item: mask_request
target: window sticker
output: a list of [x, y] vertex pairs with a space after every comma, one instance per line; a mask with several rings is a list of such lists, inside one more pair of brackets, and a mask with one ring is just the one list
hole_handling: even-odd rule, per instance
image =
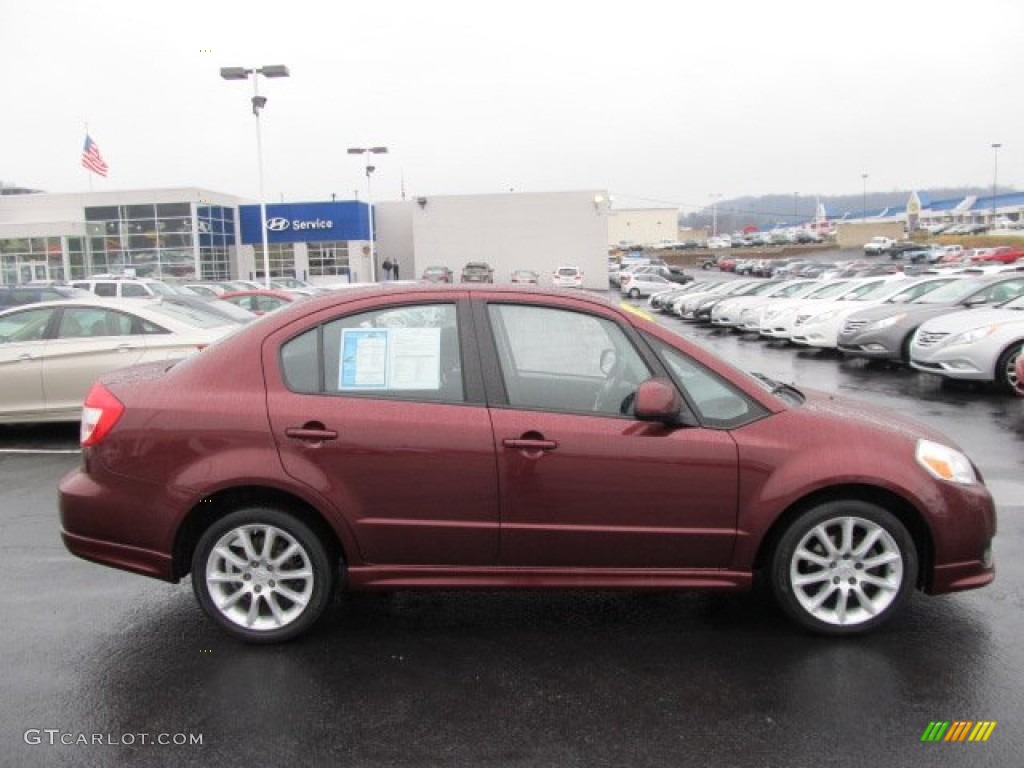
[[342, 330], [339, 379], [339, 389], [347, 391], [360, 390], [438, 390], [440, 386], [440, 328], [395, 328], [377, 329], [347, 328]]

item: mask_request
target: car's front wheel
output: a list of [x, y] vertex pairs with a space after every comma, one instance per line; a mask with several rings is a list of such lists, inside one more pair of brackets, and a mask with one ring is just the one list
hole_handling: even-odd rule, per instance
[[629, 297], [635, 299], [640, 297], [640, 292], [639, 290], [634, 288], [629, 291]]
[[1024, 343], [1018, 342], [1010, 347], [1002, 353], [996, 366], [996, 384], [1003, 391], [1011, 394], [1024, 392], [1024, 382], [1019, 381], [1016, 370], [1016, 361], [1018, 356], [1024, 353]]
[[917, 552], [912, 538], [900, 521], [891, 513], [879, 506], [858, 500], [844, 500], [825, 503], [796, 518], [783, 533], [772, 555], [770, 581], [775, 597], [787, 615], [801, 625], [816, 632], [834, 635], [864, 632], [885, 622], [900, 609], [916, 583], [918, 564]]
[[193, 556], [192, 581], [197, 600], [208, 615], [227, 632], [246, 642], [268, 643], [289, 640], [308, 630], [322, 615], [333, 593], [335, 573], [323, 542], [308, 526], [293, 516], [273, 508], [254, 507], [237, 510], [214, 523], [200, 538]]

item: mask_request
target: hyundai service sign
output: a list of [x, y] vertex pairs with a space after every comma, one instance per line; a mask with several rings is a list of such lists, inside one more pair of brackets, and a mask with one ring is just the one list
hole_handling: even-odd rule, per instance
[[[266, 210], [267, 243], [323, 242], [330, 241], [369, 240], [368, 207], [366, 203], [355, 201], [282, 204], [267, 204]], [[240, 209], [241, 240], [243, 244], [262, 244], [260, 205], [242, 205]]]

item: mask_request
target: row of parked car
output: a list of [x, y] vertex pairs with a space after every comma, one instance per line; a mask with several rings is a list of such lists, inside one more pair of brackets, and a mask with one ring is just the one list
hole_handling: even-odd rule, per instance
[[[494, 283], [494, 269], [487, 262], [469, 262], [462, 269], [459, 279], [459, 283]], [[583, 270], [577, 266], [572, 265], [556, 266], [551, 275], [551, 284], [556, 287], [566, 287], [581, 288], [583, 283]], [[455, 282], [454, 271], [447, 266], [427, 266], [422, 273], [421, 279], [425, 282], [450, 284]], [[516, 269], [509, 274], [509, 282], [513, 284], [536, 285], [541, 284], [541, 275], [537, 270], [523, 269]]]
[[749, 278], [703, 280], [652, 295], [648, 301], [651, 308], [692, 321], [800, 346], [834, 350], [843, 355], [905, 365], [949, 379], [988, 382], [1003, 391], [1024, 394], [1019, 363], [1024, 337], [1024, 271], [1008, 271], [994, 274], [946, 273], [911, 276], [902, 273], [825, 279], [804, 277], [768, 281]]

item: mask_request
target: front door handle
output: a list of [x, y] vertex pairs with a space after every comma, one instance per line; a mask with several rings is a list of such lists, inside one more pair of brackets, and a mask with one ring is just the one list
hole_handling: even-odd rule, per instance
[[541, 439], [529, 439], [523, 438], [517, 439], [507, 438], [503, 440], [503, 447], [532, 451], [548, 451], [556, 449], [559, 445], [556, 441]]
[[307, 424], [302, 427], [290, 427], [285, 429], [285, 435], [289, 438], [312, 443], [319, 443], [326, 440], [334, 440], [338, 438], [338, 432], [334, 430], [330, 430], [319, 424]]

